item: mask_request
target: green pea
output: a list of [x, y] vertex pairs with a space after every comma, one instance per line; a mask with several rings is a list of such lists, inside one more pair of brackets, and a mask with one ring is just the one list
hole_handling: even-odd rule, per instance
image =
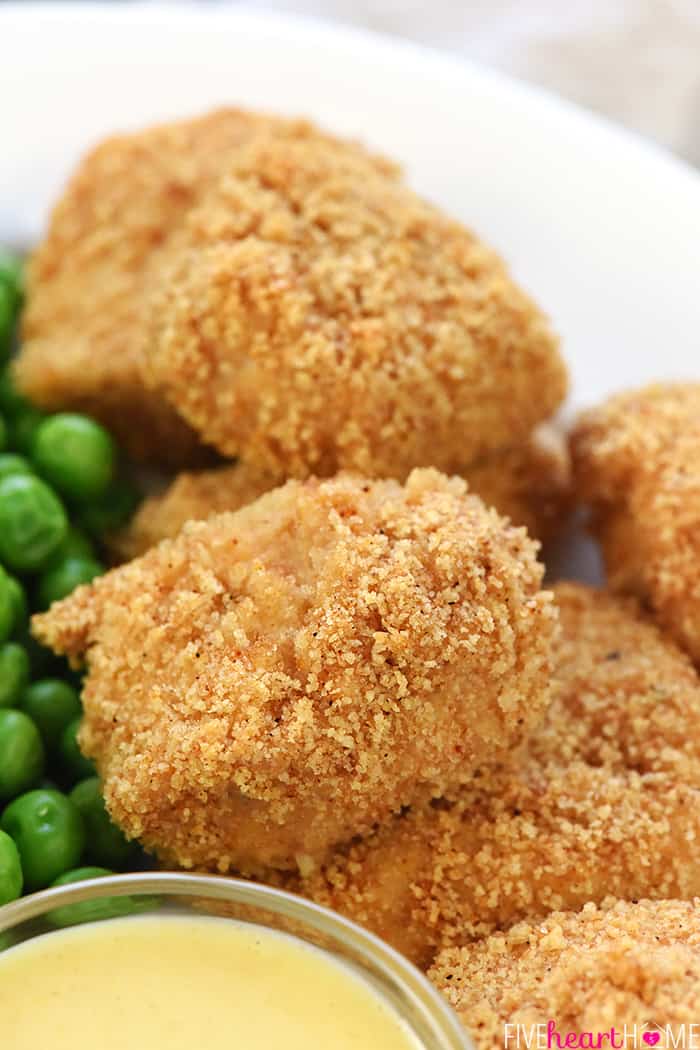
[[12, 373], [11, 366], [7, 365], [0, 373], [0, 409], [7, 420], [15, 420], [23, 413], [30, 411], [32, 407], [27, 399], [18, 390]]
[[11, 634], [15, 624], [16, 611], [15, 602], [15, 596], [9, 575], [0, 566], [0, 642], [4, 642]]
[[[113, 896], [94, 899], [54, 909], [47, 914], [47, 919], [55, 926], [66, 927], [82, 923], [98, 921], [119, 917], [124, 917], [149, 910], [158, 905], [159, 901], [156, 897]], [[89, 879], [102, 878], [115, 873], [103, 867], [82, 867], [66, 873], [54, 882], [52, 886], [61, 886]]]
[[45, 677], [64, 677], [68, 672], [68, 666], [65, 659], [56, 655], [49, 649], [43, 646], [29, 633], [25, 632], [17, 638], [28, 652], [30, 662], [32, 677], [36, 678]]
[[121, 527], [132, 515], [140, 500], [139, 492], [129, 480], [118, 477], [108, 488], [99, 500], [95, 500], [78, 510], [78, 519], [83, 528], [92, 535], [99, 538]]
[[74, 591], [80, 584], [90, 583], [95, 577], [104, 574], [104, 567], [96, 560], [92, 558], [76, 557], [69, 557], [44, 573], [39, 580], [37, 590], [37, 604], [39, 609], [47, 609], [54, 602], [62, 599]]
[[4, 452], [0, 454], [0, 479], [13, 474], [34, 474], [33, 467], [27, 458], [15, 453]]
[[112, 479], [116, 460], [116, 451], [112, 437], [105, 428], [87, 416], [73, 413], [61, 413], [47, 417], [37, 429], [33, 444], [33, 460], [39, 471], [59, 492], [70, 499], [83, 503], [99, 497], [104, 493]]
[[58, 747], [63, 733], [68, 725], [81, 717], [81, 705], [77, 691], [65, 681], [55, 678], [46, 678], [32, 683], [25, 689], [19, 706], [32, 718], [37, 727], [47, 748]]
[[87, 837], [87, 854], [96, 863], [119, 869], [125, 868], [138, 849], [135, 844], [127, 840], [122, 832], [112, 821], [106, 809], [98, 776], [91, 777], [79, 782], [68, 795], [81, 813], [85, 825]]
[[52, 884], [52, 887], [56, 887], [107, 876], [114, 875], [115, 872], [104, 867], [93, 865], [86, 865], [71, 870], [58, 877]]
[[47, 563], [46, 570], [52, 569], [60, 563], [69, 558], [96, 559], [96, 553], [94, 544], [85, 532], [70, 523], [65, 536]]
[[14, 577], [7, 574], [8, 585], [11, 597], [13, 612], [13, 626], [12, 633], [17, 638], [21, 637], [27, 631], [29, 614], [27, 598], [24, 589], [19, 581]]
[[15, 642], [8, 642], [0, 646], [0, 708], [12, 707], [17, 706], [29, 680], [30, 670], [29, 657], [24, 647]]
[[16, 310], [16, 303], [14, 295], [10, 287], [4, 283], [0, 282], [0, 359], [6, 360], [10, 355], [14, 334]]
[[44, 766], [44, 749], [40, 733], [36, 726], [26, 713], [20, 710], [3, 708], [0, 712], [0, 800], [10, 799], [26, 790], [42, 775]]
[[41, 479], [27, 475], [12, 475], [0, 480], [0, 559], [16, 571], [35, 571], [43, 566], [64, 538], [68, 525], [65, 509], [53, 491]]
[[8, 417], [10, 421], [9, 428], [9, 440], [12, 447], [27, 456], [31, 456], [37, 430], [46, 417], [45, 413], [31, 406], [12, 417]]
[[60, 737], [59, 750], [62, 765], [65, 772], [73, 783], [85, 778], [94, 776], [96, 771], [93, 761], [84, 756], [80, 748], [77, 737], [81, 722], [81, 717], [79, 716], [66, 726]]
[[0, 831], [0, 907], [18, 898], [21, 894], [23, 886], [23, 877], [19, 853], [13, 839], [3, 831]]
[[78, 865], [85, 845], [85, 833], [80, 813], [69, 799], [59, 791], [39, 789], [28, 792], [15, 799], [5, 808], [0, 819], [0, 827], [13, 838], [19, 852], [26, 888], [33, 891], [46, 887], [62, 874]]
[[24, 270], [22, 261], [20, 257], [4, 248], [0, 248], [0, 283], [4, 284], [11, 290], [15, 303], [15, 308], [20, 307], [24, 294]]

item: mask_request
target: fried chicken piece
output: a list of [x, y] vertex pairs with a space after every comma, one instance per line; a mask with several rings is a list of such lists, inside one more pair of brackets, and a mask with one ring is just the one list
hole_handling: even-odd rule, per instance
[[220, 513], [239, 510], [276, 486], [268, 474], [241, 463], [236, 463], [207, 470], [180, 473], [164, 491], [145, 500], [125, 528], [107, 538], [108, 548], [118, 561], [126, 561], [141, 555], [162, 540], [175, 538], [187, 522], [206, 520]]
[[286, 887], [333, 908], [373, 930], [419, 964], [427, 965], [440, 947], [455, 945], [557, 909], [573, 909], [608, 897], [689, 897], [700, 893], [700, 680], [687, 657], [638, 611], [633, 600], [622, 600], [575, 583], [555, 587], [562, 631], [555, 653], [554, 698], [543, 723], [511, 762], [482, 769], [481, 775], [439, 804], [418, 805], [350, 848], [338, 851], [330, 863], [299, 878], [285, 880]]
[[567, 1032], [608, 1033], [614, 1026], [619, 1041], [626, 1025], [630, 1034], [636, 1025], [641, 1045], [642, 1030], [653, 1032], [668, 1025], [695, 1024], [700, 1013], [700, 900], [610, 902], [600, 908], [588, 903], [580, 912], [557, 912], [535, 924], [521, 923], [505, 934], [496, 934], [481, 942], [442, 952], [428, 975], [451, 1002], [480, 1050], [494, 1050], [516, 1046], [519, 1024], [527, 1030], [553, 1019], [562, 1044]]
[[550, 417], [565, 395], [566, 373], [549, 323], [532, 301], [513, 283], [500, 259], [467, 230], [362, 159], [322, 140], [282, 141], [267, 138], [237, 152], [225, 176], [188, 216], [176, 242], [168, 248], [151, 300], [152, 339], [145, 372], [204, 439], [229, 456], [236, 456], [279, 477], [329, 476], [344, 467], [370, 476], [403, 478], [415, 466], [431, 465], [452, 473], [492, 451], [520, 443], [538, 422]]
[[[550, 538], [565, 519], [571, 504], [568, 454], [565, 442], [551, 426], [543, 426], [537, 430], [523, 447], [496, 454], [466, 470], [464, 475], [471, 488], [489, 505], [518, 525], [525, 525], [530, 535], [543, 539]], [[181, 473], [165, 491], [146, 500], [125, 529], [109, 538], [110, 549], [119, 560], [127, 560], [140, 555], [165, 538], [174, 538], [188, 520], [204, 520], [218, 513], [238, 510], [275, 486], [272, 476], [241, 462], [209, 470]]]
[[87, 662], [81, 745], [97, 762], [110, 812], [121, 827], [168, 863], [225, 871], [305, 865], [324, 856], [332, 845], [366, 831], [411, 801], [430, 798], [465, 776], [487, 756], [514, 744], [541, 714], [546, 702], [551, 666], [549, 658], [557, 617], [551, 593], [539, 591], [543, 569], [535, 558], [536, 544], [467, 492], [463, 482], [426, 470], [412, 472], [404, 487], [393, 481], [369, 482], [346, 474], [327, 481], [290, 482], [237, 512], [186, 526], [181, 535], [77, 591], [33, 621], [37, 638], [57, 651]]
[[[68, 407], [88, 412], [110, 428], [131, 456], [180, 466], [205, 458], [196, 436], [159, 393], [145, 386], [139, 364], [145, 352], [144, 297], [159, 255], [189, 209], [229, 162], [230, 154], [257, 135], [271, 134], [307, 137], [321, 134], [304, 122], [282, 120], [234, 109], [224, 109], [193, 119], [113, 137], [100, 144], [82, 161], [53, 211], [47, 236], [35, 253], [28, 270], [28, 299], [23, 324], [23, 342], [15, 373], [20, 386], [35, 403], [50, 410]], [[388, 162], [376, 162], [381, 171], [394, 171]]]
[[530, 535], [544, 542], [553, 538], [566, 520], [572, 507], [572, 495], [570, 462], [565, 440], [552, 425], [544, 424], [537, 428], [523, 444], [494, 453], [458, 472], [467, 480], [470, 490], [477, 493], [484, 501], [517, 525], [524, 525]]
[[577, 486], [583, 498], [591, 502], [594, 509], [594, 530], [602, 545], [610, 584], [616, 590], [633, 593], [644, 599], [662, 626], [700, 663], [700, 384], [661, 384], [615, 396], [601, 406], [582, 415], [571, 439]]

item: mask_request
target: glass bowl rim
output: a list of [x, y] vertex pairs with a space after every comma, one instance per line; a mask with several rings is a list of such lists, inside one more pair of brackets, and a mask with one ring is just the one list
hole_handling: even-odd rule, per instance
[[398, 984], [410, 1002], [428, 1016], [446, 1050], [473, 1050], [473, 1043], [448, 1003], [418, 968], [381, 938], [332, 910], [286, 891], [254, 882], [223, 876], [190, 874], [177, 872], [115, 874], [50, 888], [22, 897], [0, 907], [0, 934], [29, 920], [40, 917], [55, 908], [104, 897], [151, 894], [173, 897], [207, 896], [214, 899], [263, 908], [283, 917], [295, 919], [323, 935], [329, 935], [347, 944], [362, 960], [370, 962], [388, 979]]

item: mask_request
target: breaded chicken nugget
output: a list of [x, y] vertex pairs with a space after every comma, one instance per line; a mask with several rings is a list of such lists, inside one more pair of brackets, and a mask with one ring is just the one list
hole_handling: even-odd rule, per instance
[[619, 395], [581, 417], [571, 439], [577, 485], [583, 498], [594, 504], [594, 528], [603, 547], [610, 585], [615, 589], [636, 594], [646, 602], [659, 621], [700, 664], [700, 384], [665, 384]]
[[288, 880], [287, 887], [332, 907], [375, 931], [419, 964], [428, 964], [439, 947], [464, 944], [467, 940], [558, 909], [573, 908], [608, 897], [689, 897], [700, 893], [700, 681], [688, 658], [637, 611], [635, 605], [579, 585], [563, 583], [555, 588], [562, 630], [555, 657], [554, 698], [542, 726], [536, 729], [520, 755], [508, 765], [483, 770], [482, 775], [441, 803], [414, 807], [367, 838], [336, 854], [331, 863], [301, 879]]
[[[544, 426], [537, 430], [522, 448], [507, 450], [475, 464], [463, 473], [471, 488], [501, 514], [509, 517], [514, 524], [526, 526], [530, 535], [543, 539], [550, 539], [565, 518], [571, 504], [568, 454], [565, 442], [552, 427]], [[175, 537], [188, 520], [204, 520], [223, 511], [236, 511], [275, 486], [271, 475], [242, 463], [207, 470], [180, 474], [165, 491], [146, 500], [125, 529], [109, 539], [110, 548], [119, 559], [126, 560], [140, 555], [163, 539]]]
[[543, 423], [522, 444], [490, 455], [458, 472], [467, 480], [470, 490], [476, 493], [489, 505], [518, 525], [524, 525], [530, 535], [544, 542], [553, 538], [561, 528], [569, 515], [572, 505], [572, 495], [570, 461], [565, 440], [553, 426]]
[[164, 539], [171, 539], [177, 536], [188, 521], [203, 521], [222, 512], [239, 510], [276, 486], [270, 475], [242, 463], [236, 463], [211, 469], [179, 474], [164, 491], [145, 500], [125, 528], [107, 538], [108, 547], [117, 560], [127, 560], [139, 556]]
[[[480, 1050], [516, 1048], [519, 1024], [529, 1034], [532, 1026], [545, 1025], [554, 1018], [551, 1046], [564, 1045], [567, 1032], [592, 1033], [593, 1041], [583, 1045], [611, 1045], [609, 1041], [596, 1044], [597, 1034], [617, 1030], [617, 1045], [621, 1047], [625, 1024], [628, 1028], [628, 1046], [644, 1046], [643, 1032], [658, 1033], [663, 1048], [671, 1045], [665, 1037], [665, 1025], [696, 1024], [700, 1013], [700, 900], [612, 902], [601, 908], [589, 903], [579, 912], [557, 912], [535, 924], [520, 923], [506, 934], [493, 935], [480, 943], [441, 952], [428, 975], [451, 1002]], [[520, 1045], [524, 1045], [524, 1031], [520, 1028]], [[636, 1025], [638, 1042], [632, 1041]]]
[[146, 369], [170, 401], [212, 446], [281, 477], [327, 476], [344, 467], [371, 476], [404, 477], [412, 467], [430, 465], [452, 472], [493, 450], [516, 444], [557, 408], [566, 391], [566, 374], [549, 323], [529, 298], [515, 286], [500, 259], [474, 235], [355, 154], [322, 140], [284, 141], [267, 138], [237, 152], [224, 177], [192, 213], [164, 258], [152, 299], [152, 336]]
[[[223, 109], [198, 118], [109, 138], [84, 158], [53, 211], [47, 236], [35, 253], [28, 271], [28, 298], [23, 325], [23, 343], [16, 369], [19, 385], [38, 404], [49, 409], [69, 407], [89, 412], [108, 426], [132, 456], [182, 466], [202, 455], [194, 435], [160, 394], [144, 386], [139, 365], [145, 351], [144, 296], [158, 255], [189, 209], [217, 175], [227, 167], [231, 153], [258, 134], [313, 136], [320, 134], [304, 122], [284, 121], [235, 109]], [[394, 171], [386, 162], [376, 162], [381, 171]]]
[[425, 469], [413, 472], [404, 486], [341, 475], [329, 481], [292, 482], [239, 511], [187, 526], [181, 535], [76, 592], [33, 621], [38, 638], [59, 652], [87, 660], [82, 746], [96, 759], [110, 812], [124, 830], [169, 863], [220, 870], [307, 865], [334, 844], [366, 831], [407, 803], [438, 794], [468, 774], [484, 757], [514, 743], [541, 714], [547, 699], [551, 642], [557, 619], [551, 593], [539, 591], [542, 575], [534, 542], [466, 492], [464, 483]]

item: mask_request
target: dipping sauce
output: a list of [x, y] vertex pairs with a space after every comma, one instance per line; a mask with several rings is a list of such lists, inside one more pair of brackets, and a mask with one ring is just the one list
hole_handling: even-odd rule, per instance
[[0, 953], [0, 1044], [10, 1050], [75, 1050], [77, 1045], [103, 1050], [338, 1050], [422, 1050], [418, 1042], [389, 1004], [385, 1003], [366, 981], [327, 954], [285, 934], [231, 920], [210, 917], [162, 915], [107, 920], [41, 936]]

